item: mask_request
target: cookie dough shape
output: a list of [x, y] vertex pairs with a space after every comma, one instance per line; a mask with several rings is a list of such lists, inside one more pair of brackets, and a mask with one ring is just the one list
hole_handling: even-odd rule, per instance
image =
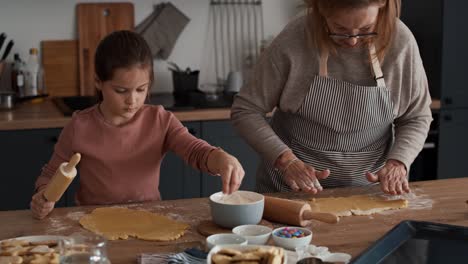
[[408, 201], [404, 199], [391, 200], [387, 200], [384, 198], [379, 196], [363, 195], [353, 195], [355, 196], [343, 197], [315, 198], [310, 201], [312, 211], [317, 212], [332, 213], [338, 216], [363, 215], [369, 215], [387, 210], [406, 208], [408, 205]]
[[97, 208], [93, 210], [91, 214], [83, 216], [79, 221], [83, 227], [95, 233], [103, 236], [109, 240], [126, 239], [130, 236], [144, 240], [159, 241], [169, 241], [174, 240], [182, 236], [190, 225], [175, 221], [165, 216], [154, 214], [150, 212], [142, 210], [135, 210], [118, 207], [109, 207], [107, 208]]

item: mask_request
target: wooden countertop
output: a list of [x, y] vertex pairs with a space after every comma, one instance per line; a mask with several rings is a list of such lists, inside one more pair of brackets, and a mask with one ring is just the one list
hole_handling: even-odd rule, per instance
[[[58, 109], [53, 102], [48, 99], [37, 102], [29, 102], [18, 105], [14, 110], [4, 111], [0, 111], [0, 131], [5, 130], [40, 129], [43, 128], [62, 128], [71, 118], [63, 115]], [[196, 121], [219, 120], [230, 120], [230, 108], [213, 108], [211, 109], [180, 111], [174, 112], [175, 116], [181, 121]], [[436, 110], [440, 108], [440, 100], [434, 100], [431, 105], [432, 110]]]
[[[16, 130], [29, 129], [52, 128], [62, 128], [72, 118], [63, 115], [51, 100], [47, 99], [39, 102], [29, 102], [18, 105], [14, 110], [6, 111], [0, 111], [0, 130]], [[181, 121], [195, 121], [218, 120], [226, 120], [230, 119], [230, 108], [209, 108], [211, 109], [179, 111], [173, 113]]]
[[[410, 201], [409, 208], [396, 211], [388, 211], [370, 216], [360, 216], [342, 217], [339, 223], [334, 225], [314, 221], [309, 227], [314, 233], [312, 243], [321, 246], [327, 246], [333, 252], [346, 252], [356, 257], [374, 242], [400, 222], [407, 219], [427, 221], [464, 226], [468, 226], [468, 208], [467, 201], [468, 178], [432, 181], [411, 183], [411, 188], [418, 198]], [[139, 253], [158, 253], [179, 252], [186, 248], [196, 246], [203, 246], [205, 238], [195, 230], [199, 222], [210, 218], [208, 198], [199, 198], [124, 205], [126, 207], [136, 209], [144, 209], [149, 211], [166, 215], [175, 219], [189, 224], [190, 228], [184, 236], [175, 241], [169, 242], [151, 242], [132, 239], [108, 242], [108, 254], [113, 264], [124, 263], [136, 263], [136, 258]], [[94, 206], [82, 207], [56, 208], [49, 217], [43, 220], [36, 220], [31, 217], [31, 213], [27, 210], [17, 211], [6, 211], [0, 212], [0, 240], [14, 237], [34, 235], [69, 235], [76, 233], [88, 234], [90, 232], [80, 227], [78, 221], [80, 217], [92, 211]], [[317, 196], [323, 197], [332, 196], [345, 196], [363, 193], [374, 190], [359, 188], [327, 189]], [[283, 194], [276, 195], [278, 196], [300, 199], [311, 198], [311, 195], [299, 194]]]

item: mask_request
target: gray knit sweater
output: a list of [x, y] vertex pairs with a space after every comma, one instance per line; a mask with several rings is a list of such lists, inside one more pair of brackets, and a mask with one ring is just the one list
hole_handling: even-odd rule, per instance
[[[273, 42], [262, 54], [254, 68], [250, 77], [236, 97], [231, 112], [231, 119], [236, 130], [262, 157], [273, 164], [280, 155], [290, 149], [275, 133], [265, 119], [265, 115], [277, 107], [285, 112], [296, 113], [302, 104], [314, 77], [319, 71], [319, 54], [317, 50], [310, 47], [306, 39], [306, 20], [304, 16], [291, 22], [276, 38]], [[395, 141], [387, 159], [395, 159], [404, 163], [408, 168], [421, 150], [427, 135], [432, 118], [430, 107], [431, 99], [428, 88], [427, 80], [416, 41], [409, 29], [399, 20], [396, 29], [396, 33], [390, 48], [381, 64], [386, 86], [390, 91], [394, 109]], [[336, 56], [330, 54], [328, 61], [328, 76], [333, 78], [360, 85], [376, 86], [369, 61], [367, 48], [363, 47], [354, 49], [338, 48]]]

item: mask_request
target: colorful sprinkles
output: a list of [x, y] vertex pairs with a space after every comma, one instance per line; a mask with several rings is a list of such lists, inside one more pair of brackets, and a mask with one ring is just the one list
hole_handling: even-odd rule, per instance
[[285, 227], [277, 231], [275, 234], [277, 236], [285, 238], [299, 238], [307, 236], [307, 235], [303, 230], [296, 228]]

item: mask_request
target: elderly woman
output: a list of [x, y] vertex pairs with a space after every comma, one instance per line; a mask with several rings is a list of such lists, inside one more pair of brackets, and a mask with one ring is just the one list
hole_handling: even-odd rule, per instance
[[[263, 161], [257, 170], [257, 188], [259, 192], [302, 191], [315, 193], [326, 187], [360, 186], [380, 182], [382, 191], [391, 194], [409, 193], [408, 178], [408, 169], [422, 148], [432, 121], [428, 85], [417, 44], [410, 30], [399, 19], [401, 0], [306, 0], [308, 14], [290, 23], [264, 52], [254, 68], [250, 79], [241, 90], [234, 102], [231, 115], [235, 128], [260, 155]], [[275, 110], [270, 122], [265, 119], [265, 114]]]

